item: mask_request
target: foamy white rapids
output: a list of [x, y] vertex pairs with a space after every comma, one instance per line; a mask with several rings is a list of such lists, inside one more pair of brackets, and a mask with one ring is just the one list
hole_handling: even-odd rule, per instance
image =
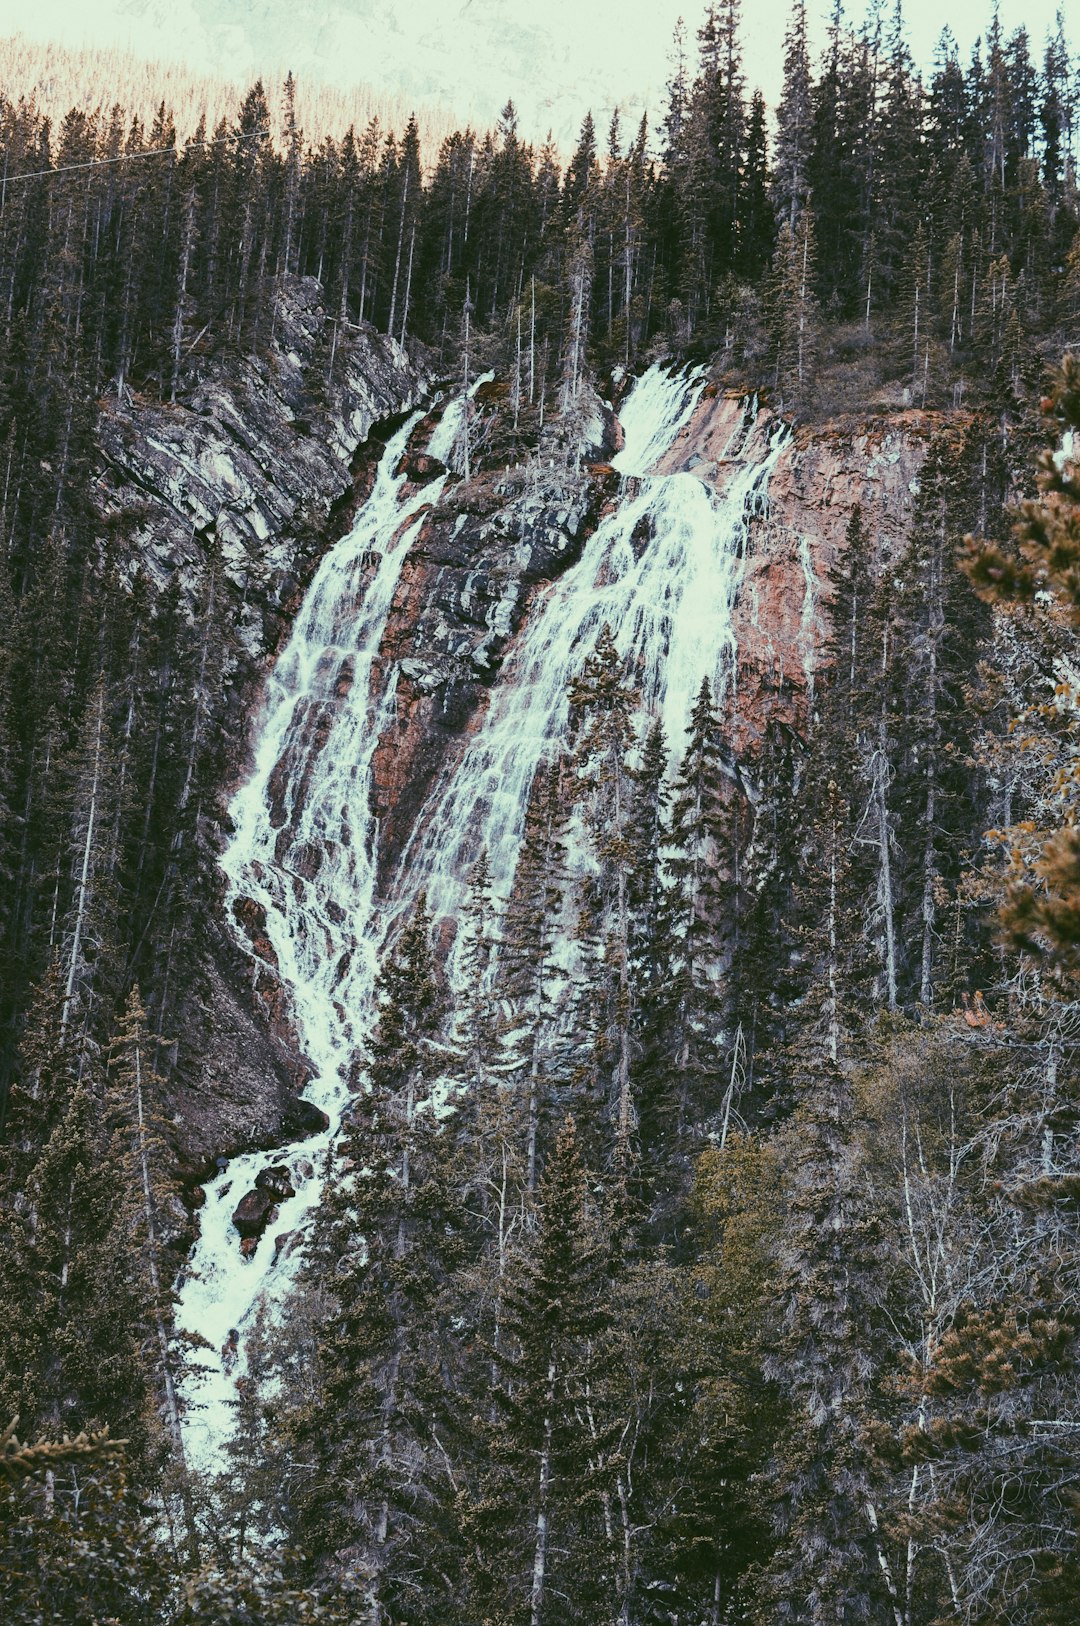
[[[291, 1270], [284, 1250], [275, 1267], [275, 1237], [296, 1232], [319, 1199], [320, 1165], [347, 1098], [347, 1069], [367, 1016], [377, 954], [371, 935], [376, 839], [370, 794], [373, 751], [392, 714], [397, 670], [382, 671], [378, 657], [400, 572], [422, 509], [438, 499], [445, 475], [404, 500], [395, 470], [419, 412], [388, 443], [369, 497], [350, 532], [326, 556], [316, 573], [290, 637], [268, 681], [252, 774], [231, 803], [234, 834], [220, 862], [229, 883], [228, 904], [247, 898], [260, 905], [302, 1050], [315, 1068], [304, 1094], [331, 1118], [331, 1131], [274, 1154], [254, 1153], [235, 1158], [206, 1189], [198, 1239], [181, 1288], [178, 1325], [208, 1339], [207, 1373], [185, 1385], [185, 1444], [191, 1463], [213, 1472], [231, 1426], [235, 1379], [243, 1372], [243, 1335], [240, 1362], [227, 1374], [219, 1354], [232, 1326], [243, 1334], [271, 1273], [282, 1283]], [[285, 1202], [251, 1259], [242, 1258], [231, 1212], [268, 1162], [288, 1163], [297, 1195]]]
[[[741, 460], [734, 445], [720, 496], [691, 473], [651, 473], [695, 410], [706, 380], [701, 370], [671, 375], [655, 366], [635, 385], [620, 413], [626, 441], [615, 462], [625, 481], [619, 502], [562, 577], [539, 593], [493, 687], [486, 710], [459, 760], [434, 787], [397, 873], [376, 906], [376, 828], [371, 812], [372, 755], [393, 714], [397, 671], [378, 658], [394, 593], [422, 509], [438, 498], [446, 476], [407, 496], [394, 472], [416, 417], [390, 441], [356, 525], [323, 560], [269, 682], [256, 735], [254, 768], [231, 805], [234, 834], [222, 861], [232, 905], [243, 898], [260, 906], [301, 1047], [315, 1070], [305, 1092], [332, 1120], [329, 1132], [277, 1152], [238, 1156], [208, 1188], [197, 1241], [181, 1291], [178, 1324], [207, 1339], [206, 1372], [185, 1384], [185, 1441], [192, 1466], [209, 1473], [220, 1467], [232, 1420], [236, 1378], [244, 1372], [243, 1340], [262, 1296], [278, 1304], [296, 1267], [296, 1246], [275, 1249], [275, 1237], [299, 1235], [319, 1199], [321, 1163], [347, 1101], [349, 1069], [369, 1023], [375, 970], [385, 924], [426, 885], [434, 913], [455, 918], [479, 852], [488, 850], [496, 894], [507, 895], [517, 861], [529, 793], [539, 763], [557, 751], [566, 733], [568, 684], [594, 650], [602, 627], [610, 623], [646, 715], [662, 717], [672, 750], [681, 748], [689, 707], [706, 672], [721, 691], [734, 666], [732, 613], [749, 518], [761, 504], [785, 435], [779, 429], [757, 461]], [[288, 1164], [296, 1190], [249, 1260], [242, 1258], [231, 1212], [269, 1161]], [[428, 448], [445, 463], [453, 459], [462, 433], [463, 403], [451, 402]], [[241, 1329], [241, 1354], [233, 1371], [225, 1371], [219, 1353], [231, 1326]]]
[[472, 865], [487, 851], [495, 897], [509, 895], [519, 852], [529, 794], [539, 763], [552, 758], [566, 737], [568, 685], [594, 651], [603, 626], [609, 624], [646, 718], [661, 718], [673, 760], [681, 753], [689, 711], [706, 674], [718, 696], [733, 674], [735, 649], [732, 615], [750, 518], [765, 504], [769, 477], [788, 435], [778, 424], [763, 458], [745, 462], [733, 455], [721, 495], [692, 473], [651, 474], [698, 404], [706, 380], [702, 369], [672, 375], [656, 365], [638, 381], [620, 413], [626, 443], [613, 462], [625, 479], [621, 501], [587, 541], [581, 558], [536, 601], [518, 641], [506, 658], [486, 714], [460, 760], [432, 797], [403, 859], [397, 893], [403, 899], [423, 885], [435, 917], [456, 917]]

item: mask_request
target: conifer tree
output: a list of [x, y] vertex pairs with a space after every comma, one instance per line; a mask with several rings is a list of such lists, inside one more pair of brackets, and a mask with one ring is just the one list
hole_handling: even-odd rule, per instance
[[[989, 542], [968, 539], [966, 565], [971, 580], [983, 596], [996, 604], [1033, 605], [1040, 590], [1048, 591], [1073, 623], [1080, 621], [1080, 596], [1076, 584], [1077, 533], [1080, 528], [1080, 490], [1074, 458], [1059, 461], [1054, 452], [1043, 450], [1038, 459], [1038, 497], [1019, 506], [1013, 530], [1017, 551]], [[1075, 927], [1079, 846], [1070, 817], [1056, 830], [1040, 832], [1041, 853], [1028, 865], [1019, 851], [1004, 918], [1013, 940], [1031, 952], [1050, 951], [1055, 964], [1071, 971], [1080, 934]], [[1050, 435], [1080, 430], [1080, 363], [1066, 355], [1043, 402]]]
[[879, 1522], [872, 1461], [860, 1428], [873, 1396], [883, 1313], [880, 1264], [881, 1236], [862, 1175], [852, 1086], [835, 1059], [810, 1050], [795, 1062], [794, 1088], [798, 1104], [784, 1152], [787, 1215], [778, 1250], [776, 1342], [766, 1366], [793, 1415], [775, 1460], [777, 1547], [766, 1574], [773, 1617], [812, 1626], [839, 1621], [900, 1621], [895, 1585]]
[[567, 975], [556, 956], [557, 937], [562, 920], [566, 880], [563, 838], [566, 817], [565, 766], [558, 761], [540, 765], [529, 798], [516, 873], [503, 927], [499, 958], [501, 991], [511, 1004], [504, 1025], [509, 1071], [521, 1100], [526, 1190], [532, 1195], [537, 1186], [543, 1138], [556, 1079], [566, 1073], [557, 1020]]
[[762, 1375], [762, 1351], [770, 1329], [776, 1243], [783, 1221], [776, 1149], [763, 1141], [734, 1132], [723, 1147], [713, 1143], [696, 1162], [690, 1206], [699, 1247], [687, 1281], [681, 1272], [684, 1301], [678, 1325], [677, 1358], [693, 1381], [692, 1404], [682, 1424], [679, 1459], [689, 1470], [665, 1532], [681, 1592], [711, 1626], [742, 1607], [750, 1609], [758, 1578], [755, 1570], [771, 1552], [765, 1504], [754, 1488], [789, 1420], [774, 1388]]
[[679, 1122], [700, 1120], [717, 1098], [716, 1084], [721, 1062], [718, 1043], [723, 1019], [721, 983], [731, 921], [728, 909], [734, 877], [723, 875], [722, 867], [733, 855], [722, 849], [726, 822], [719, 718], [714, 708], [711, 685], [705, 677], [688, 720], [686, 746], [672, 794], [670, 825], [664, 839], [666, 868], [672, 883], [671, 896], [665, 901], [672, 917], [674, 972], [669, 996], [677, 1011], [669, 1041], [674, 1047], [672, 1062], [678, 1078]]
[[793, 229], [785, 219], [778, 234], [766, 296], [766, 319], [773, 384], [786, 408], [799, 411], [812, 400], [820, 330], [820, 313], [814, 289], [816, 258], [812, 213], [807, 206], [799, 215]]
[[428, 1483], [423, 1464], [433, 1444], [424, 1414], [442, 1326], [434, 1310], [443, 1284], [457, 1267], [464, 1220], [450, 1169], [451, 1137], [440, 1130], [433, 1099], [422, 1097], [440, 1075], [431, 1050], [441, 1012], [431, 959], [431, 922], [422, 896], [379, 976], [379, 1020], [370, 1043], [369, 1089], [358, 1097], [331, 1166], [330, 1197], [318, 1221], [307, 1268], [309, 1282], [331, 1273], [330, 1293], [317, 1334], [315, 1392], [287, 1416], [284, 1427], [292, 1452], [303, 1451], [307, 1470], [293, 1490], [292, 1529], [316, 1551], [336, 1554], [350, 1585], [377, 1621], [397, 1618], [397, 1596], [418, 1557], [410, 1535], [423, 1515]]
[[763, 95], [756, 89], [751, 97], [747, 123], [746, 156], [742, 179], [738, 244], [738, 268], [740, 275], [756, 283], [763, 275], [771, 257], [774, 238], [774, 218], [769, 198], [768, 166], [767, 114]]
[[777, 114], [777, 129], [773, 170], [773, 199], [778, 222], [794, 236], [800, 214], [808, 202], [808, 179], [812, 120], [811, 91], [812, 87], [805, 0], [794, 0], [784, 39], [784, 65], [783, 88]]
[[608, 1314], [605, 1302], [604, 1260], [572, 1119], [561, 1128], [539, 1186], [536, 1222], [511, 1280], [496, 1395], [497, 1415], [488, 1437], [485, 1472], [468, 1517], [478, 1560], [471, 1565], [472, 1605], [483, 1618], [525, 1619], [533, 1626], [574, 1619], [608, 1602], [614, 1587], [604, 1554], [602, 1498], [611, 1485], [614, 1443], [597, 1408]]
[[944, 437], [931, 449], [924, 466], [911, 543], [900, 579], [893, 634], [909, 652], [905, 671], [894, 670], [893, 681], [901, 686], [894, 702], [899, 757], [893, 794], [901, 828], [900, 845], [906, 857], [905, 871], [898, 876], [898, 890], [905, 894], [904, 913], [909, 924], [899, 926], [917, 946], [913, 967], [913, 995], [929, 1009], [933, 1002], [938, 948], [938, 913], [943, 891], [956, 881], [960, 855], [971, 838], [971, 783], [957, 771], [971, 721], [964, 686], [972, 670], [981, 628], [978, 608], [952, 559], [961, 516], [970, 509], [968, 448]]
[[636, 696], [627, 684], [622, 661], [609, 626], [603, 626], [595, 650], [571, 685], [570, 704], [576, 727], [574, 758], [576, 785], [597, 869], [584, 885], [582, 906], [592, 934], [594, 959], [590, 977], [590, 998], [600, 1004], [596, 1014], [596, 1063], [608, 1098], [614, 1155], [620, 1168], [629, 1166], [637, 1117], [631, 1089], [632, 1036], [635, 996], [630, 968], [633, 950], [631, 917], [634, 855], [632, 851], [634, 780], [629, 754], [635, 742], [634, 711]]
[[113, 1134], [109, 1154], [111, 1172], [124, 1196], [116, 1218], [116, 1245], [125, 1249], [137, 1281], [148, 1335], [152, 1342], [145, 1356], [157, 1391], [166, 1437], [176, 1467], [189, 1530], [194, 1527], [185, 1469], [180, 1407], [177, 1390], [177, 1353], [175, 1339], [173, 1265], [165, 1246], [165, 1235], [183, 1211], [179, 1187], [168, 1171], [169, 1155], [163, 1134], [163, 1079], [153, 1070], [146, 1016], [137, 987], [133, 985], [110, 1046], [107, 1108]]
[[164, 1546], [131, 1480], [122, 1443], [100, 1435], [78, 1434], [74, 1439], [44, 1440], [17, 1453], [5, 1453], [5, 1472], [0, 1475], [0, 1607], [8, 1621], [108, 1621], [127, 1626], [171, 1617], [175, 1578]]

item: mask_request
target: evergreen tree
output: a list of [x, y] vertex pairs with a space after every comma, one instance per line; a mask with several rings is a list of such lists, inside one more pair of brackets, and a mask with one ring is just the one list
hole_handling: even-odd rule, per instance
[[509, 1071], [521, 1100], [526, 1188], [530, 1194], [536, 1190], [542, 1149], [555, 1083], [566, 1071], [558, 1018], [567, 975], [556, 954], [566, 886], [564, 841], [566, 765], [556, 762], [540, 765], [530, 794], [512, 892], [503, 926], [499, 957], [500, 989], [511, 1005], [504, 1024]]
[[432, 1046], [441, 1015], [430, 952], [430, 919], [422, 897], [379, 976], [379, 1019], [370, 1043], [369, 1089], [358, 1097], [349, 1124], [335, 1151], [329, 1200], [319, 1218], [306, 1271], [312, 1284], [329, 1271], [333, 1283], [316, 1335], [316, 1381], [310, 1394], [286, 1416], [285, 1427], [290, 1453], [304, 1452], [307, 1469], [292, 1491], [291, 1528], [311, 1552], [335, 1554], [351, 1590], [368, 1601], [374, 1617], [394, 1619], [424, 1545], [413, 1534], [424, 1518], [430, 1491], [423, 1464], [431, 1445], [424, 1410], [440, 1365], [438, 1295], [458, 1263], [463, 1218], [450, 1168], [452, 1138], [440, 1129], [433, 1097], [421, 1095], [439, 1077]]
[[726, 886], [719, 866], [728, 855], [720, 852], [725, 817], [718, 718], [713, 705], [711, 685], [705, 677], [688, 721], [686, 747], [672, 796], [670, 825], [665, 837], [666, 867], [673, 885], [668, 907], [673, 916], [675, 962], [672, 991], [678, 1014], [669, 1041], [674, 1047], [673, 1063], [678, 1075], [679, 1121], [700, 1120], [717, 1098], [716, 1084], [720, 1066], [718, 1042], [722, 1016], [721, 980], [729, 919], [725, 918]]
[[561, 1128], [538, 1190], [536, 1221], [510, 1283], [495, 1402], [498, 1409], [487, 1440], [485, 1470], [467, 1517], [475, 1558], [469, 1567], [473, 1606], [483, 1617], [527, 1621], [533, 1626], [582, 1618], [582, 1612], [604, 1606], [614, 1590], [604, 1541], [603, 1504], [610, 1492], [615, 1444], [597, 1407], [609, 1314], [605, 1300], [604, 1259], [572, 1119]]
[[812, 115], [811, 96], [812, 87], [805, 0], [794, 0], [784, 39], [784, 67], [783, 88], [777, 114], [777, 127], [773, 174], [773, 199], [778, 222], [795, 238], [800, 213], [807, 204]]
[[806, 1623], [895, 1619], [895, 1587], [876, 1509], [878, 1495], [862, 1427], [873, 1397], [883, 1314], [880, 1269], [881, 1236], [861, 1171], [852, 1086], [835, 1060], [810, 1051], [795, 1063], [796, 1111], [783, 1154], [787, 1215], [778, 1250], [778, 1324], [767, 1366], [793, 1416], [775, 1458], [777, 1549], [767, 1572], [769, 1605], [776, 1620]]
[[778, 234], [766, 296], [766, 318], [773, 386], [781, 397], [781, 404], [792, 410], [804, 409], [812, 399], [820, 330], [820, 313], [814, 290], [816, 259], [813, 219], [808, 207], [798, 217], [794, 230], [785, 219]]
[[634, 859], [632, 848], [634, 777], [629, 755], [635, 743], [634, 710], [637, 697], [626, 682], [622, 662], [609, 626], [602, 627], [595, 651], [570, 686], [570, 703], [576, 734], [574, 757], [576, 788], [597, 869], [583, 884], [581, 906], [592, 948], [588, 993], [594, 1005], [595, 1065], [609, 1108], [614, 1156], [619, 1166], [626, 1169], [631, 1161], [636, 1118], [631, 1085], [635, 991], [630, 973], [633, 949], [631, 917]]

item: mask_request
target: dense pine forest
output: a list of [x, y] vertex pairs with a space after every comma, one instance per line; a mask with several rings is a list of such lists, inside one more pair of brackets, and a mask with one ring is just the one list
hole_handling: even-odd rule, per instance
[[[674, 42], [667, 105], [634, 130], [585, 118], [573, 153], [524, 141], [510, 99], [490, 131], [458, 130], [427, 151], [415, 121], [307, 140], [292, 84], [252, 87], [233, 118], [178, 140], [172, 114], [40, 117], [28, 84], [0, 92], [0, 1615], [14, 1623], [327, 1626], [1065, 1626], [1080, 1615], [1080, 846], [1076, 831], [1080, 592], [1080, 64], [1060, 22], [1043, 47], [990, 19], [969, 55], [946, 33], [925, 72], [912, 61], [900, 8], [852, 20], [836, 0], [821, 53], [795, 0], [783, 42], [783, 93], [775, 110], [745, 80], [738, 0], [725, 0]], [[606, 624], [566, 689], [566, 737], [534, 775], [509, 885], [476, 848], [452, 928], [422, 892], [389, 921], [319, 1206], [289, 1245], [291, 1275], [222, 1354], [185, 1328], [176, 1307], [206, 1190], [242, 1143], [206, 1146], [187, 1121], [211, 1087], [223, 977], [290, 1043], [288, 998], [232, 936], [220, 863], [264, 683], [316, 566], [378, 483], [377, 457], [407, 427], [408, 480], [445, 475], [426, 517], [447, 550], [493, 516], [509, 561], [530, 512], [578, 511], [585, 534], [615, 503], [616, 416], [634, 378], [658, 362], [771, 419], [774, 450], [899, 424], [921, 447], [900, 542], [856, 502], [813, 610], [805, 692], [780, 681], [750, 717], [734, 653], [724, 683], [704, 674], [677, 738], [650, 717], [645, 679]], [[147, 548], [153, 500], [119, 503], [118, 446], [225, 402], [271, 399], [290, 367], [288, 441], [327, 435], [363, 341], [414, 381], [356, 454], [353, 496], [296, 511], [297, 561], [267, 563], [275, 537], [226, 548], [208, 513], [177, 562]], [[186, 1449], [192, 1371], [223, 1360], [234, 1427], [212, 1473]], [[405, 418], [457, 399], [464, 431], [439, 462]], [[258, 1190], [293, 1197], [284, 1164]], [[410, 834], [379, 814], [408, 864]]]

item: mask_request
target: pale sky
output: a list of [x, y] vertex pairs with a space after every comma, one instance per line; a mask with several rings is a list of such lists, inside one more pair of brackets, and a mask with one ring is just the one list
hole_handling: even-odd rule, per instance
[[[691, 42], [705, 6], [689, 0], [0, 0], [0, 31], [65, 42], [125, 45], [140, 55], [181, 59], [196, 69], [235, 80], [292, 67], [298, 76], [323, 78], [340, 86], [359, 79], [395, 95], [443, 104], [485, 125], [493, 121], [507, 95], [518, 103], [524, 134], [539, 138], [550, 124], [563, 142], [590, 106], [602, 126], [617, 99], [632, 120], [647, 106], [653, 125], [660, 119], [673, 25], [684, 13]], [[946, 20], [960, 43], [963, 58], [989, 18], [989, 0], [905, 0], [908, 33], [918, 62], [927, 64]], [[762, 86], [770, 103], [777, 97], [788, 0], [744, 0], [744, 54], [748, 81]], [[1037, 61], [1060, 0], [999, 0], [1006, 33], [1022, 22], [1028, 29]], [[810, 15], [819, 39], [829, 0], [811, 0]], [[862, 0], [849, 11], [861, 16]]]

